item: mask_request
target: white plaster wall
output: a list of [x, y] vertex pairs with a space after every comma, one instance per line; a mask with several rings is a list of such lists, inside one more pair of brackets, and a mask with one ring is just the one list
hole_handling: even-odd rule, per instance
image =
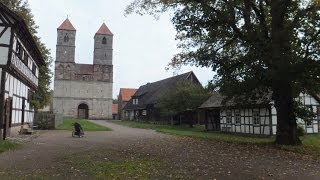
[[[238, 133], [257, 134], [270, 135], [270, 127], [269, 110], [266, 108], [261, 108], [260, 110], [258, 109], [238, 109], [240, 112], [241, 117], [239, 118], [241, 119], [240, 124], [236, 124], [235, 119], [235, 109], [231, 109], [232, 117], [232, 122], [231, 124], [227, 124], [226, 117], [227, 111], [230, 111], [225, 109], [220, 111], [220, 116], [221, 130], [224, 131], [234, 132]], [[255, 110], [259, 111], [260, 115], [260, 125], [253, 125], [252, 111]]]
[[5, 88], [7, 92], [5, 94], [5, 99], [9, 97], [13, 98], [12, 99], [12, 124], [21, 124], [22, 122], [22, 106], [23, 102], [22, 98], [24, 97], [26, 99], [25, 104], [25, 117], [24, 122], [26, 123], [27, 122], [32, 123], [33, 121], [34, 111], [30, 104], [30, 103], [27, 102], [28, 94], [28, 86], [27, 86], [23, 83], [11, 75], [7, 73], [6, 76], [6, 86]]

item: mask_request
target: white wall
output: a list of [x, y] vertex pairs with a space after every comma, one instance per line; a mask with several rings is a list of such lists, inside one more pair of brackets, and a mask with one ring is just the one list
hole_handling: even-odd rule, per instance
[[[245, 109], [224, 109], [220, 111], [220, 126], [222, 131], [226, 131], [240, 133], [252, 134], [267, 135], [273, 134], [273, 132], [271, 132], [270, 126], [270, 116], [269, 109], [267, 108], [258, 108], [250, 109], [252, 108], [247, 108]], [[260, 124], [253, 124], [253, 119], [252, 115], [254, 111], [255, 111], [259, 112]], [[236, 123], [236, 119], [235, 115], [237, 111], [239, 111], [241, 116], [240, 117], [240, 123]], [[231, 117], [231, 123], [227, 123], [227, 112], [230, 112], [232, 116]]]

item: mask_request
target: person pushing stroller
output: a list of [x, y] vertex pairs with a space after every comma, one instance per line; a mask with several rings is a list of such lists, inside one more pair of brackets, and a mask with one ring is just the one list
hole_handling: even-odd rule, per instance
[[74, 130], [73, 137], [75, 135], [81, 137], [83, 137], [84, 134], [83, 129], [80, 124], [81, 123], [75, 122], [74, 125]]

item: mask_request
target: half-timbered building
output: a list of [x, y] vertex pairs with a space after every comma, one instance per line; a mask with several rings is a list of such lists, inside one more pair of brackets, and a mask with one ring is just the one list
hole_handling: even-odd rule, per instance
[[[224, 97], [219, 93], [215, 92], [209, 99], [200, 106], [201, 109], [205, 109], [206, 116], [205, 119], [205, 125], [207, 130], [222, 131], [229, 132], [250, 134], [261, 135], [275, 135], [277, 130], [277, 113], [272, 100], [271, 99], [271, 94], [266, 95], [260, 99], [245, 104], [238, 103], [233, 99], [223, 102]], [[302, 105], [313, 111], [316, 115], [315, 117], [307, 120], [297, 119], [297, 124], [304, 129], [306, 133], [311, 134], [320, 133], [320, 96], [315, 94], [313, 95], [305, 94], [301, 94], [298, 98]]]
[[0, 119], [2, 131], [1, 135], [3, 139], [10, 135], [11, 127], [22, 125], [25, 123], [33, 123], [34, 111], [31, 102], [34, 94], [38, 87], [39, 67], [44, 64], [44, 61], [40, 51], [32, 35], [28, 29], [26, 24], [21, 17], [20, 17], [0, 2]]

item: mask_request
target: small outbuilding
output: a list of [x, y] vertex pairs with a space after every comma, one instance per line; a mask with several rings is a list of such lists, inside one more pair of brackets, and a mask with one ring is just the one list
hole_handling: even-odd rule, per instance
[[[241, 133], [259, 135], [276, 135], [277, 127], [277, 113], [273, 102], [271, 98], [271, 93], [267, 94], [259, 99], [244, 104], [238, 102], [234, 99], [229, 100], [225, 102], [223, 101], [225, 97], [221, 93], [215, 92], [209, 99], [199, 107], [205, 111], [205, 125], [207, 130]], [[307, 121], [298, 118], [297, 122], [298, 126], [300, 126], [304, 129], [306, 133], [313, 134], [320, 132], [320, 128], [319, 124], [320, 120], [320, 99], [319, 95], [300, 94], [299, 101], [305, 106], [317, 114], [317, 116]]]

